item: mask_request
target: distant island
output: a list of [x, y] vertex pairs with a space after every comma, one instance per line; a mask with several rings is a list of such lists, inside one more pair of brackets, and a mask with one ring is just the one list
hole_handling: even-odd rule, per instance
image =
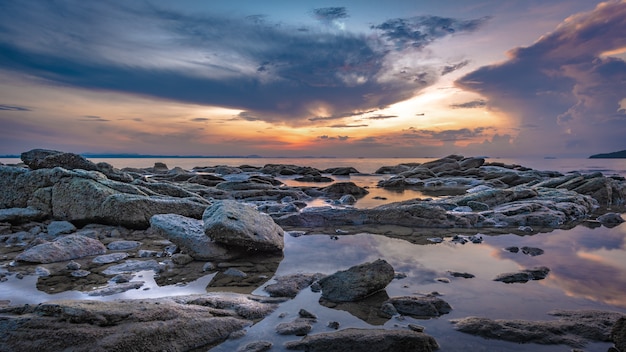
[[610, 153], [598, 154], [592, 155], [589, 157], [590, 159], [609, 158], [626, 158], [626, 150], [621, 150], [623, 151], [619, 151]]

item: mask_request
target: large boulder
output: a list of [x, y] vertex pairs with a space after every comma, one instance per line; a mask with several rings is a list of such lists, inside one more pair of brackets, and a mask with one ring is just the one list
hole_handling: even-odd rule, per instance
[[322, 298], [334, 302], [346, 302], [359, 300], [385, 288], [394, 278], [394, 270], [392, 266], [384, 260], [380, 259], [375, 261], [354, 266], [344, 271], [339, 271], [320, 280], [318, 282], [322, 290]]
[[205, 209], [203, 216], [205, 234], [215, 241], [228, 246], [242, 247], [248, 250], [269, 251], [281, 251], [284, 247], [284, 232], [282, 228], [276, 224], [269, 215], [260, 212], [250, 205], [243, 204], [230, 200], [215, 201], [217, 202]]
[[33, 170], [47, 168], [61, 167], [69, 170], [74, 169], [92, 170], [95, 171], [99, 170], [96, 164], [79, 155], [71, 153], [67, 153], [59, 151], [42, 149], [34, 149], [21, 154], [21, 160]]
[[151, 217], [150, 222], [151, 228], [162, 234], [188, 254], [195, 260], [224, 260], [233, 258], [237, 253], [230, 251], [226, 248], [215, 242], [205, 234], [202, 220], [195, 219], [176, 214], [158, 214]]
[[21, 261], [39, 263], [49, 263], [63, 261], [67, 261], [88, 256], [94, 256], [106, 253], [106, 247], [100, 241], [84, 236], [76, 234], [72, 234], [59, 238], [52, 242], [43, 243], [30, 248], [16, 256], [16, 261]]
[[611, 334], [611, 338], [614, 343], [616, 348], [620, 351], [626, 351], [626, 315], [617, 320], [612, 329]]
[[408, 330], [364, 329], [349, 328], [335, 332], [323, 333], [308, 335], [300, 341], [286, 342], [285, 347], [290, 350], [302, 350], [312, 352], [357, 352], [366, 351], [389, 352], [430, 352], [440, 349], [434, 338], [424, 333]]

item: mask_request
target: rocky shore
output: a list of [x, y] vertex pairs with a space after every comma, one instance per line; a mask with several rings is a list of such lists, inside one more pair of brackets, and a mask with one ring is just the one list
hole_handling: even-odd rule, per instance
[[[449, 313], [453, 309], [444, 299], [432, 294], [392, 297], [380, 294], [398, 274], [384, 259], [368, 262], [328, 275], [311, 272], [275, 278], [276, 269], [283, 258], [284, 237], [323, 232], [338, 236], [351, 235], [366, 226], [369, 232], [391, 236], [385, 225], [433, 229], [427, 233], [413, 233], [409, 241], [417, 243], [436, 242], [452, 231], [465, 234], [458, 241], [481, 241], [477, 233], [534, 233], [572, 227], [583, 222], [611, 227], [624, 221], [619, 214], [626, 200], [626, 182], [622, 177], [534, 170], [522, 166], [488, 162], [484, 159], [453, 155], [427, 163], [384, 166], [375, 172], [382, 177], [377, 187], [395, 190], [417, 190], [429, 196], [365, 209], [353, 208], [353, 204], [370, 191], [349, 181], [334, 182], [333, 177], [359, 173], [351, 167], [320, 170], [305, 166], [270, 164], [263, 166], [211, 166], [184, 170], [159, 163], [145, 169], [118, 169], [106, 163], [95, 164], [76, 154], [37, 149], [22, 153], [22, 165], [0, 165], [0, 237], [3, 268], [0, 279], [38, 275], [37, 289], [50, 293], [75, 290], [99, 297], [140, 289], [145, 283], [134, 276], [141, 271], [154, 271], [156, 283], [162, 286], [190, 282], [213, 272], [206, 294], [140, 300], [43, 302], [37, 305], [15, 305], [7, 301], [0, 310], [0, 350], [81, 351], [206, 350], [240, 334], [305, 289], [321, 292], [320, 304], [337, 309], [366, 300], [376, 301], [368, 319], [404, 316], [435, 318]], [[613, 341], [621, 351], [626, 351], [622, 314], [609, 312], [581, 315], [559, 312], [561, 319], [541, 324], [470, 318], [454, 321], [457, 330], [485, 337], [520, 342], [568, 344], [577, 347], [588, 341]], [[313, 351], [433, 351], [439, 347], [434, 338], [415, 326], [405, 329], [346, 329], [309, 335], [316, 317], [305, 313], [279, 327], [275, 333], [306, 337], [292, 341], [280, 348]], [[510, 283], [544, 279], [551, 269], [540, 267], [501, 275], [495, 280]], [[242, 347], [246, 351], [264, 351], [272, 348], [268, 340]], [[511, 325], [526, 333], [541, 328], [541, 336], [510, 335]], [[287, 186], [280, 179], [287, 176], [309, 183], [305, 186]], [[552, 339], [545, 330], [566, 329], [568, 335]], [[265, 287], [266, 296], [250, 294], [271, 279], [275, 282]], [[321, 199], [328, 205], [314, 208], [308, 204]], [[588, 325], [569, 328], [573, 320]]]

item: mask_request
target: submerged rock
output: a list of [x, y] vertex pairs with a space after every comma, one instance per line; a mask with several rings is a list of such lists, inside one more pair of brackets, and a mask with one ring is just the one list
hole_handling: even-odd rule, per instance
[[325, 275], [318, 273], [316, 274], [292, 274], [275, 278], [276, 282], [268, 285], [263, 289], [273, 297], [294, 297], [303, 289], [311, 285], [311, 284]]
[[351, 328], [332, 332], [308, 335], [300, 341], [286, 342], [285, 347], [290, 350], [302, 350], [312, 352], [360, 352], [365, 351], [394, 352], [431, 352], [440, 348], [434, 338], [426, 334], [409, 330], [364, 329]]
[[322, 291], [322, 298], [335, 302], [345, 302], [359, 300], [385, 288], [393, 279], [395, 273], [393, 267], [384, 260], [378, 259], [376, 261], [355, 266], [343, 271], [339, 271], [318, 281]]
[[541, 280], [545, 278], [549, 273], [550, 269], [544, 266], [535, 268], [523, 270], [519, 272], [513, 273], [506, 273], [498, 275], [493, 281], [500, 281], [506, 283], [525, 283], [532, 280]]
[[449, 304], [439, 297], [433, 296], [404, 296], [400, 297], [392, 297], [383, 304], [391, 304], [399, 314], [412, 316], [418, 318], [422, 318], [437, 317], [449, 313], [452, 309]]

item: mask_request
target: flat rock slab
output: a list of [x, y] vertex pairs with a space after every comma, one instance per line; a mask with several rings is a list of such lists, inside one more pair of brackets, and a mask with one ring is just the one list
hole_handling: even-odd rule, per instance
[[282, 228], [276, 224], [272, 218], [268, 215], [257, 211], [254, 207], [231, 200], [225, 200], [216, 202], [205, 210], [203, 216], [205, 234], [215, 241], [224, 245], [240, 247], [255, 251], [282, 251], [284, 247], [284, 232]]
[[238, 332], [253, 323], [248, 317], [248, 310], [253, 310], [262, 316], [269, 314], [276, 308], [276, 304], [260, 302], [262, 298], [257, 298], [250, 295], [230, 294], [207, 294], [201, 295], [182, 296], [153, 299], [119, 300], [108, 302], [94, 300], [49, 302], [37, 305], [28, 305], [0, 308], [4, 323], [0, 325], [0, 351], [88, 351], [92, 352], [117, 351], [174, 351], [207, 350], [228, 338], [231, 333]]
[[500, 320], [478, 317], [470, 317], [452, 320], [457, 330], [467, 333], [491, 339], [497, 339], [519, 343], [556, 344], [565, 344], [574, 347], [582, 347], [589, 341], [601, 341], [606, 342], [610, 341], [611, 329], [619, 319], [626, 315], [615, 312], [590, 310], [592, 311], [556, 311], [548, 313], [559, 318], [558, 320], [546, 321]]
[[394, 306], [394, 307], [398, 313], [411, 316], [418, 318], [424, 318], [437, 317], [449, 313], [452, 309], [448, 303], [439, 297], [433, 296], [403, 296], [401, 297], [393, 297], [386, 301], [384, 304], [388, 303]]
[[74, 234], [58, 238], [54, 241], [37, 245], [27, 250], [16, 256], [16, 260], [21, 261], [39, 263], [49, 263], [63, 261], [67, 261], [88, 256], [99, 255], [106, 253], [106, 247], [100, 241], [81, 235]]
[[307, 336], [300, 341], [289, 342], [284, 345], [288, 350], [302, 350], [312, 352], [359, 352], [366, 351], [389, 352], [429, 352], [437, 350], [439, 346], [434, 338], [426, 334], [409, 330], [362, 329], [349, 328], [335, 332], [314, 334]]

